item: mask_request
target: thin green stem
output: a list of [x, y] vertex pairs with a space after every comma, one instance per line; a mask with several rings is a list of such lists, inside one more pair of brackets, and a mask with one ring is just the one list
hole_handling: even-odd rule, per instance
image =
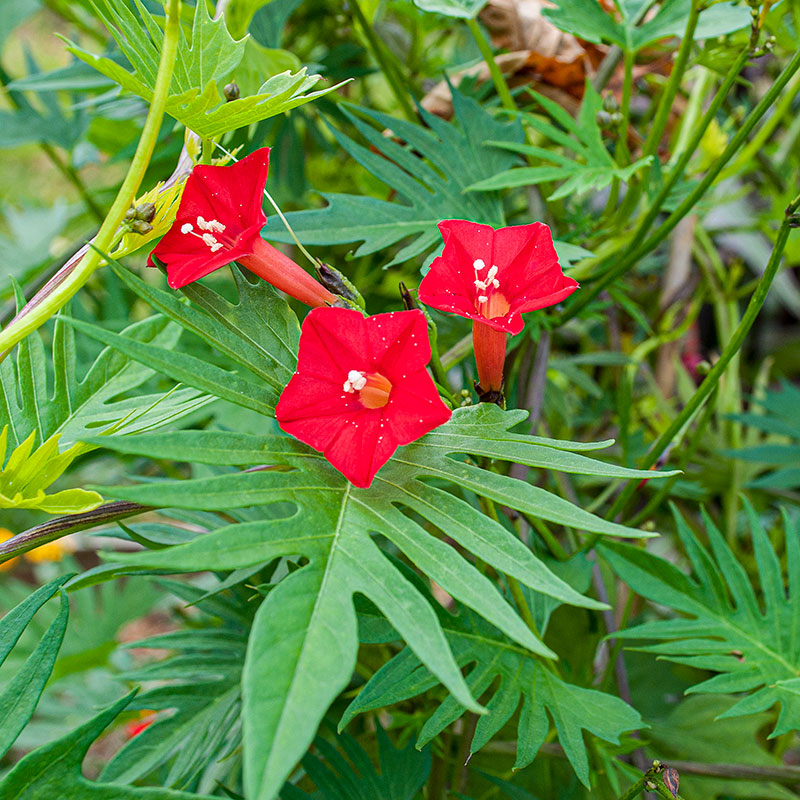
[[168, 97], [172, 75], [176, 60], [180, 29], [180, 0], [167, 0], [163, 45], [151, 105], [138, 144], [127, 174], [107, 215], [94, 240], [94, 247], [90, 248], [67, 279], [63, 282], [29, 314], [20, 317], [0, 332], [0, 361], [20, 341], [39, 327], [69, 301], [104, 262], [101, 252], [109, 251], [125, 214], [131, 206], [149, 164], [156, 142]]
[[393, 93], [408, 119], [414, 121], [416, 118], [416, 114], [410, 101], [401, 76], [397, 72], [393, 63], [382, 42], [375, 33], [372, 26], [363, 11], [358, 0], [350, 0], [350, 4], [361, 27], [373, 56], [380, 67]]
[[471, 17], [465, 21], [488, 67], [493, 83], [504, 108], [510, 111], [516, 111], [516, 105], [506, 80], [496, 60], [490, 43], [484, 34], [477, 20]]
[[[714, 413], [713, 404], [708, 404], [698, 422], [687, 444], [680, 452], [680, 459], [676, 466], [681, 472], [685, 469], [704, 438], [705, 432]], [[675, 475], [662, 482], [658, 490], [641, 511], [634, 517], [624, 523], [631, 527], [636, 527], [649, 517], [670, 493], [672, 488], [681, 475]]]
[[756, 159], [775, 130], [791, 111], [793, 103], [800, 89], [800, 73], [797, 73], [787, 86], [785, 91], [776, 104], [775, 112], [766, 120], [764, 124], [756, 133], [752, 140], [747, 144], [734, 162], [721, 175], [719, 179], [723, 180], [739, 173], [750, 166], [753, 160]]
[[[730, 363], [742, 346], [765, 301], [770, 288], [779, 270], [783, 253], [791, 230], [791, 217], [800, 207], [800, 194], [788, 206], [768, 263], [762, 276], [739, 323], [722, 351], [718, 360], [711, 369], [703, 382], [684, 407], [650, 449], [639, 468], [647, 469], [656, 463], [663, 452], [716, 388]], [[613, 518], [625, 505], [635, 490], [637, 482], [629, 481], [609, 511], [608, 517]]]
[[657, 150], [685, 72], [694, 42], [694, 36], [700, 14], [701, 0], [692, 0], [686, 27], [676, 60], [658, 107], [642, 152], [643, 156], [655, 154]]
[[620, 154], [622, 158], [620, 165], [625, 166], [631, 162], [631, 157], [627, 142], [630, 119], [630, 104], [632, 91], [633, 77], [633, 69], [635, 57], [635, 53], [631, 51], [626, 51], [624, 57], [624, 73], [622, 99], [620, 110], [622, 118], [619, 127], [619, 140]]
[[[618, 260], [617, 254], [605, 260], [612, 263], [617, 260], [616, 264], [595, 281], [591, 289], [568, 307], [559, 319], [559, 324], [563, 324], [581, 311], [612, 282], [632, 268], [639, 260], [658, 246], [682, 219], [686, 216], [715, 180], [758, 122], [780, 96], [785, 86], [800, 66], [800, 49], [798, 49], [772, 86], [744, 121], [724, 151], [697, 186], [641, 246], [631, 248], [628, 255]], [[631, 243], [641, 239], [658, 214], [662, 203], [678, 178], [696, 145], [694, 139], [676, 166], [668, 181], [654, 202], [645, 218], [631, 238]], [[708, 110], [715, 112], [725, 97], [721, 88]], [[730, 87], [738, 74], [732, 68], [723, 86]], [[749, 53], [741, 54], [734, 67], [743, 66]], [[708, 112], [702, 119], [710, 124], [711, 118]]]

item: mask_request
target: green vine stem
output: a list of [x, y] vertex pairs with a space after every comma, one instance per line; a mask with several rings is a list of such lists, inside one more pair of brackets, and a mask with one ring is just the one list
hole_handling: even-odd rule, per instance
[[[719, 358], [711, 369], [703, 382], [684, 407], [653, 445], [639, 468], [647, 469], [654, 465], [664, 451], [717, 387], [729, 364], [739, 351], [765, 301], [770, 288], [780, 268], [782, 256], [791, 230], [795, 223], [793, 216], [800, 207], [800, 194], [787, 206], [770, 258], [741, 319], [721, 353]], [[625, 505], [635, 491], [637, 482], [629, 481], [609, 510], [608, 517], [613, 518]]]
[[678, 54], [667, 84], [663, 93], [642, 152], [643, 157], [654, 154], [657, 150], [685, 72], [694, 42], [694, 36], [698, 21], [701, 7], [701, 0], [692, 0], [686, 27]]
[[493, 83], [504, 108], [510, 111], [516, 111], [516, 105], [504, 75], [497, 63], [490, 44], [483, 32], [479, 24], [475, 18], [468, 18], [466, 22], [471, 34], [479, 49], [489, 70]]
[[153, 153], [168, 97], [179, 41], [181, 0], [167, 0], [163, 45], [151, 105], [138, 144], [127, 174], [107, 215], [94, 241], [94, 246], [88, 249], [71, 274], [46, 297], [30, 314], [22, 316], [7, 326], [0, 334], [0, 361], [5, 358], [14, 346], [50, 318], [70, 300], [105, 261], [101, 253], [109, 251], [125, 214], [133, 202]]
[[[772, 86], [744, 121], [724, 151], [697, 186], [640, 247], [631, 247], [628, 254], [594, 281], [592, 288], [567, 308], [558, 320], [558, 324], [562, 325], [589, 305], [609, 284], [628, 271], [643, 257], [654, 249], [690, 211], [711, 185], [742, 144], [758, 122], [781, 95], [783, 89], [800, 66], [800, 49], [798, 49]], [[632, 236], [630, 242], [639, 240], [660, 211], [660, 206], [655, 201], [645, 219]], [[687, 161], [695, 149], [690, 146], [675, 169], [676, 174], [682, 161]], [[674, 185], [677, 179], [672, 177], [659, 195], [661, 196], [670, 184]], [[613, 263], [619, 257], [615, 253], [605, 260]]]
[[378, 63], [393, 93], [408, 119], [412, 121], [416, 120], [416, 114], [410, 100], [407, 92], [403, 85], [402, 76], [398, 75], [397, 70], [383, 44], [375, 33], [372, 26], [363, 11], [358, 0], [350, 0], [350, 4], [363, 32], [373, 56]]

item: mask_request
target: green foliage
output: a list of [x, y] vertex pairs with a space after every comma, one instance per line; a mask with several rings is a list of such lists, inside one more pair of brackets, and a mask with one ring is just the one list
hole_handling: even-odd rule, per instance
[[0, 782], [0, 793], [5, 800], [51, 800], [56, 797], [62, 800], [213, 800], [209, 796], [157, 788], [135, 788], [87, 780], [81, 772], [81, 764], [90, 746], [102, 732], [130, 702], [132, 695], [128, 695], [81, 726], [58, 740], [36, 749], [22, 758]]
[[732, 419], [745, 424], [752, 429], [770, 435], [770, 440], [763, 444], [727, 451], [727, 455], [763, 466], [765, 472], [750, 482], [750, 487], [774, 491], [800, 489], [800, 434], [800, 426], [797, 419], [797, 410], [800, 405], [800, 389], [783, 379], [780, 391], [769, 391], [763, 400], [755, 400], [756, 409], [748, 413], [732, 415]]
[[[500, 226], [505, 222], [500, 196], [492, 192], [463, 193], [466, 188], [507, 168], [517, 161], [516, 157], [486, 144], [487, 139], [518, 143], [524, 138], [519, 121], [499, 122], [475, 101], [453, 91], [456, 124], [447, 122], [421, 109], [420, 114], [429, 129], [366, 108], [341, 106], [346, 117], [376, 153], [332, 127], [331, 132], [340, 146], [368, 171], [398, 194], [406, 202], [402, 203], [348, 194], [322, 194], [328, 205], [324, 209], [293, 212], [285, 216], [303, 244], [312, 245], [362, 242], [355, 253], [356, 257], [378, 252], [413, 237], [384, 267], [389, 267], [429, 253], [442, 240], [436, 226], [441, 219], [460, 218]], [[268, 220], [268, 238], [278, 241], [290, 241], [277, 216]], [[402, 144], [381, 133], [384, 128], [390, 129]], [[363, 122], [362, 116], [379, 127]]]
[[[31, 335], [22, 342], [13, 356], [0, 363], [0, 429], [8, 427], [9, 444], [15, 449], [34, 432], [45, 441], [58, 434], [60, 448], [68, 448], [86, 437], [112, 429], [117, 432], [136, 432], [158, 427], [192, 411], [207, 400], [193, 390], [183, 389], [171, 392], [125, 396], [153, 377], [154, 372], [109, 348], [102, 351], [81, 381], [78, 377], [74, 335], [64, 319], [58, 319], [55, 325], [53, 336], [51, 377], [43, 342], [38, 334]], [[122, 337], [141, 344], [170, 348], [177, 342], [181, 330], [161, 318], [154, 317], [131, 325], [122, 332]]]
[[75, 445], [63, 452], [59, 452], [59, 434], [52, 436], [32, 453], [37, 432], [32, 432], [26, 440], [13, 450], [6, 461], [9, 428], [7, 424], [0, 433], [0, 509], [19, 508], [40, 510], [53, 514], [67, 514], [89, 511], [99, 506], [103, 499], [98, 493], [76, 488], [63, 490], [52, 494], [46, 494], [45, 490], [65, 472], [74, 459], [86, 450], [79, 445]]
[[[638, 0], [623, 0], [618, 4], [622, 14], [619, 22], [606, 12], [599, 3], [586, 3], [581, 0], [557, 0], [557, 8], [545, 9], [544, 15], [562, 30], [594, 43], [609, 42], [629, 52], [636, 52], [664, 38], [682, 35], [686, 28], [691, 0], [668, 0], [660, 5], [657, 13], [649, 20], [638, 26], [642, 13], [649, 5]], [[721, 2], [712, 5], [701, 12], [695, 33], [695, 39], [711, 38], [742, 29], [750, 24], [750, 14], [745, 6], [732, 2]]]
[[[69, 116], [65, 115], [56, 92], [51, 90], [39, 90], [37, 96], [42, 108], [38, 109], [19, 92], [13, 92], [12, 98], [17, 110], [0, 110], [0, 147], [9, 148], [32, 142], [39, 143], [43, 142], [72, 149], [88, 128], [88, 119], [84, 110], [74, 110]], [[39, 67], [31, 54], [26, 52], [28, 77], [35, 80], [40, 73]]]
[[601, 190], [616, 178], [626, 183], [634, 174], [653, 161], [653, 157], [644, 157], [625, 167], [619, 167], [605, 147], [596, 116], [602, 107], [602, 97], [587, 83], [579, 116], [576, 120], [558, 104], [538, 93], [531, 93], [560, 128], [529, 113], [519, 114], [532, 127], [552, 142], [574, 152], [583, 161], [576, 161], [551, 149], [525, 144], [502, 141], [487, 141], [489, 145], [552, 162], [548, 166], [522, 167], [495, 173], [490, 177], [469, 186], [467, 191], [487, 191], [567, 180], [546, 198], [551, 201], [573, 195], [581, 195], [590, 190]]
[[[467, 609], [462, 609], [457, 616], [440, 612], [442, 624], [459, 667], [468, 668], [467, 683], [475, 697], [491, 694], [486, 703], [488, 714], [479, 719], [470, 746], [470, 753], [476, 753], [510, 721], [523, 701], [517, 722], [517, 753], [514, 769], [522, 769], [533, 761], [549, 730], [548, 712], [553, 721], [564, 751], [582, 783], [589, 787], [589, 765], [582, 734], [584, 729], [609, 742], [618, 743], [620, 734], [643, 727], [639, 714], [619, 698], [591, 689], [569, 684], [548, 669], [544, 663]], [[342, 717], [342, 727], [358, 714], [404, 701], [433, 688], [439, 682], [407, 647], [380, 669], [362, 689]], [[417, 747], [426, 745], [468, 710], [451, 696], [444, 700], [426, 722], [419, 735]], [[556, 604], [549, 600], [538, 623], [543, 631]]]
[[[394, 747], [384, 729], [379, 724], [376, 728], [380, 773], [376, 771], [366, 752], [356, 740], [345, 734], [335, 737], [340, 750], [325, 738], [319, 737], [314, 744], [319, 756], [308, 754], [301, 762], [306, 773], [314, 782], [319, 791], [310, 796], [320, 800], [415, 800], [429, 776], [431, 762], [430, 749], [419, 752], [410, 742], [405, 748], [399, 749]], [[281, 794], [282, 800], [302, 800], [310, 795], [287, 783]]]
[[57, 202], [50, 207], [25, 206], [18, 209], [12, 206], [5, 206], [2, 210], [2, 218], [8, 229], [8, 235], [0, 234], [0, 250], [4, 255], [4, 274], [0, 275], [0, 298], [14, 297], [13, 280], [24, 283], [34, 277], [39, 270], [50, 258], [50, 246], [54, 237], [62, 232], [72, 213], [72, 209], [62, 202]]
[[[234, 40], [227, 31], [224, 17], [212, 21], [205, 2], [197, 2], [190, 43], [182, 31], [166, 112], [203, 138], [215, 136], [285, 112], [335, 90], [338, 86], [307, 93], [321, 78], [317, 75], [307, 76], [305, 67], [296, 73], [286, 72], [268, 77], [254, 95], [226, 102], [217, 84], [242, 62], [246, 40]], [[138, 1], [136, 6], [146, 30], [123, 0], [103, 0], [102, 18], [120, 49], [134, 68], [133, 73], [109, 57], [94, 55], [72, 42], [68, 48], [71, 53], [114, 81], [124, 89], [148, 101], [152, 99], [164, 35], [150, 12]]]
[[5, 685], [0, 696], [0, 758], [8, 751], [32, 715], [51, 673], [64, 636], [69, 610], [69, 606], [66, 595], [61, 587], [72, 576], [66, 575], [52, 581], [38, 589], [5, 615], [0, 622], [0, 666], [4, 662], [37, 611], [58, 591], [61, 596], [61, 605], [59, 614], [50, 626], [36, 648], [13, 678]]
[[[592, 607], [599, 605], [573, 591], [503, 527], [454, 494], [420, 480], [423, 476], [450, 483], [525, 513], [592, 532], [621, 536], [640, 536], [645, 534], [600, 519], [537, 487], [448, 456], [455, 453], [603, 476], [644, 476], [574, 453], [572, 444], [506, 433], [525, 412], [502, 412], [493, 405], [458, 410], [451, 421], [414, 444], [401, 448], [368, 490], [355, 489], [317, 453], [287, 437], [188, 431], [167, 436], [130, 436], [107, 441], [116, 451], [224, 466], [257, 464], [285, 465], [284, 469], [226, 474], [217, 477], [105, 489], [111, 496], [151, 505], [195, 509], [230, 509], [287, 502], [295, 509], [279, 517], [224, 527], [199, 539], [164, 550], [134, 554], [121, 559], [126, 565], [182, 571], [241, 569], [279, 557], [303, 555], [310, 563], [273, 588], [255, 616], [243, 678], [246, 789], [253, 798], [271, 798], [307, 747], [326, 708], [350, 679], [356, 655], [356, 618], [351, 596], [357, 591], [372, 600], [427, 667], [447, 686], [462, 706], [478, 709], [459, 671], [434, 610], [424, 596], [386, 559], [369, 534], [378, 531], [452, 596], [477, 612], [533, 654], [552, 655], [513, 612], [492, 583], [451, 547], [399, 510], [406, 507], [477, 557], [534, 590], [568, 603]], [[263, 691], [263, 675], [271, 675], [269, 691]]]
[[800, 660], [800, 601], [800, 530], [787, 514], [784, 518], [788, 584], [784, 583], [777, 555], [753, 507], [744, 500], [758, 570], [763, 609], [745, 571], [708, 515], [703, 516], [713, 556], [702, 546], [683, 518], [675, 511], [676, 528], [694, 570], [693, 580], [668, 562], [644, 550], [621, 544], [602, 543], [599, 548], [619, 577], [644, 597], [690, 616], [640, 623], [614, 636], [630, 639], [647, 639], [661, 642], [642, 649], [662, 658], [717, 673], [688, 691], [726, 694], [749, 692], [720, 716], [735, 717], [761, 712], [779, 703], [782, 708], [770, 737], [774, 737], [800, 727], [800, 679], [797, 675], [797, 665]]
[[127, 705], [128, 710], [148, 710], [158, 715], [150, 725], [125, 744], [103, 770], [100, 780], [129, 785], [167, 764], [164, 783], [170, 786], [186, 786], [198, 779], [208, 784], [210, 778], [226, 783], [238, 768], [239, 760], [231, 756], [241, 744], [241, 727], [239, 720], [241, 705], [240, 679], [252, 613], [242, 613], [241, 592], [230, 599], [215, 592], [213, 596], [187, 584], [164, 581], [161, 585], [189, 603], [203, 615], [189, 627], [130, 643], [130, 647], [170, 650], [170, 656], [130, 671], [123, 676], [134, 683], [157, 682], [156, 686], [140, 693]]
[[[697, 694], [686, 698], [664, 718], [652, 721], [650, 729], [646, 732], [649, 753], [669, 763], [669, 759], [686, 759], [702, 764], [728, 763], [734, 752], [736, 764], [769, 767], [781, 766], [781, 758], [764, 747], [761, 731], [772, 721], [769, 713], [749, 714], [746, 719], [725, 717], [724, 713], [736, 702], [735, 697]], [[796, 800], [797, 795], [788, 788], [768, 780], [738, 780], [724, 777], [700, 776], [682, 773], [680, 784], [681, 795], [688, 800], [699, 798], [727, 800], [727, 798], [763, 798], [767, 800]]]
[[442, 14], [449, 17], [470, 19], [475, 17], [486, 4], [486, 0], [414, 0], [414, 4], [419, 8], [425, 11]]
[[299, 329], [297, 319], [287, 304], [271, 286], [262, 281], [253, 286], [240, 271], [233, 269], [240, 302], [234, 304], [200, 284], [187, 287], [183, 292], [195, 301], [195, 306], [184, 303], [175, 294], [151, 287], [125, 270], [114, 266], [116, 275], [142, 297], [180, 325], [203, 339], [228, 360], [246, 370], [245, 375], [223, 369], [189, 354], [166, 350], [154, 343], [140, 341], [132, 337], [113, 333], [77, 320], [67, 320], [74, 326], [129, 357], [190, 386], [261, 414], [272, 415], [279, 393], [294, 370]]

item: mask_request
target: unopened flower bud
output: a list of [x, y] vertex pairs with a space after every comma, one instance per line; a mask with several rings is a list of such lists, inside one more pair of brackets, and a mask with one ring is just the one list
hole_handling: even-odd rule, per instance
[[148, 234], [153, 230], [153, 226], [149, 223], [143, 220], [135, 219], [130, 222], [130, 230], [135, 233], [142, 235]]
[[240, 97], [240, 88], [236, 83], [232, 81], [224, 86], [223, 91], [224, 96], [227, 102], [239, 99]]
[[155, 204], [151, 202], [147, 202], [136, 206], [134, 213], [136, 219], [149, 223], [153, 221], [156, 212], [156, 208]]
[[615, 95], [611, 92], [607, 92], [603, 98], [602, 105], [603, 109], [609, 113], [613, 112], [618, 111], [620, 107]]
[[418, 308], [418, 304], [411, 294], [404, 282], [400, 281], [398, 287], [403, 305], [406, 310], [412, 310]]
[[611, 114], [604, 110], [599, 110], [596, 115], [596, 121], [599, 127], [603, 128], [607, 128], [611, 127], [612, 121]]
[[124, 222], [130, 222], [136, 219], [136, 211], [132, 206], [126, 213], [124, 217]]
[[343, 298], [358, 307], [364, 309], [365, 305], [363, 298], [354, 285], [340, 272], [334, 268], [318, 260], [317, 263], [317, 273], [320, 283], [331, 292]]

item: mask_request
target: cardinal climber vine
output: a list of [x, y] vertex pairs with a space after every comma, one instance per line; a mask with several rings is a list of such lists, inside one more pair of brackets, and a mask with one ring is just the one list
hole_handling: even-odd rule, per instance
[[11, 3], [0, 23], [0, 146], [8, 151], [0, 166], [0, 776], [2, 800], [113, 798], [281, 800], [626, 800], [652, 794], [675, 800], [800, 797], [800, 511], [796, 409], [800, 194], [800, 15], [795, 2], [427, 0], [334, 4], [324, 0], [100, 0], [73, 2]]

